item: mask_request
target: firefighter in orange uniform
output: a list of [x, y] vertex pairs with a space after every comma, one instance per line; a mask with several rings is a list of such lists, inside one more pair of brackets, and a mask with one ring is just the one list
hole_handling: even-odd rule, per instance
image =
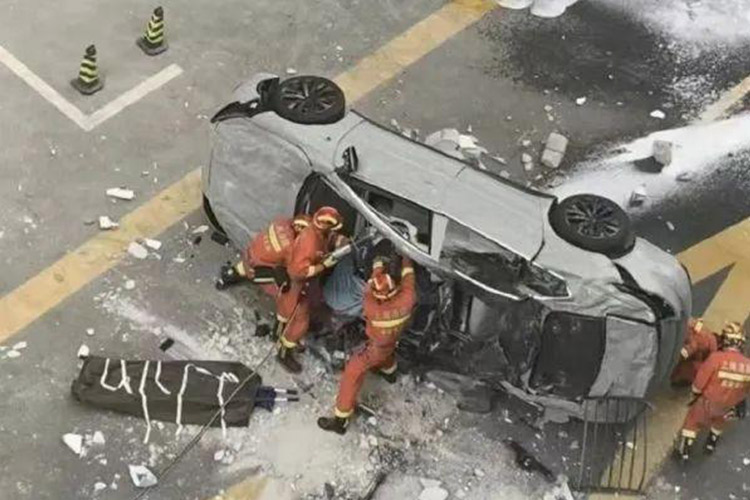
[[723, 328], [721, 350], [710, 355], [697, 374], [692, 389], [695, 396], [684, 422], [676, 449], [677, 455], [684, 460], [688, 459], [699, 430], [710, 427], [710, 432], [705, 445], [705, 453], [712, 453], [715, 449], [729, 414], [744, 401], [750, 391], [750, 359], [744, 356], [741, 351], [745, 343], [745, 335], [740, 324], [732, 321]]
[[312, 217], [312, 223], [300, 233], [290, 250], [287, 269], [290, 279], [289, 288], [277, 297], [277, 321], [276, 334], [279, 340], [277, 359], [285, 369], [293, 373], [299, 373], [303, 368], [295, 358], [293, 352], [299, 341], [307, 332], [310, 320], [310, 312], [306, 291], [309, 281], [335, 265], [336, 261], [328, 255], [333, 245], [343, 243], [343, 238], [338, 238], [337, 232], [343, 227], [343, 220], [337, 209], [330, 207], [320, 207]]
[[255, 236], [242, 254], [242, 260], [233, 266], [228, 263], [222, 267], [219, 279], [216, 284], [217, 288], [221, 290], [245, 280], [249, 280], [260, 285], [264, 292], [275, 297], [279, 291], [279, 287], [284, 280], [279, 273], [275, 273], [271, 270], [285, 268], [295, 239], [304, 229], [310, 225], [310, 217], [302, 214], [291, 218], [278, 217], [266, 229]]
[[692, 384], [701, 366], [710, 355], [718, 350], [718, 346], [719, 336], [707, 328], [704, 324], [702, 318], [691, 319], [688, 325], [688, 329], [684, 344], [680, 352], [680, 359], [671, 376], [671, 383], [674, 385], [687, 385]]
[[388, 383], [395, 383], [397, 366], [394, 353], [401, 333], [406, 328], [417, 300], [414, 269], [409, 257], [401, 257], [400, 279], [394, 278], [396, 265], [392, 265], [387, 258], [379, 257], [374, 260], [372, 275], [365, 292], [363, 310], [366, 326], [367, 343], [348, 361], [341, 379], [334, 415], [334, 417], [319, 417], [318, 424], [321, 429], [341, 434], [345, 433], [356, 405], [357, 397], [367, 373], [376, 369]]

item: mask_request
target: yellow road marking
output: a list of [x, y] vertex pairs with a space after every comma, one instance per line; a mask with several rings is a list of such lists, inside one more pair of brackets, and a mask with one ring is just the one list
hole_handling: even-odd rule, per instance
[[481, 18], [485, 14], [494, 8], [496, 3], [485, 0], [454, 0], [392, 40], [380, 49], [363, 59], [352, 69], [337, 77], [336, 82], [345, 89], [347, 97], [354, 102], [392, 78], [452, 37]]
[[[750, 313], [750, 217], [734, 225], [680, 253], [677, 258], [688, 268], [694, 285], [732, 265], [730, 272], [712, 300], [703, 317], [707, 326], [715, 330], [720, 329], [726, 320], [735, 320], [744, 323]], [[648, 455], [646, 465], [646, 485], [651, 480], [671, 453], [675, 437], [681, 426], [687, 411], [687, 403], [690, 398], [689, 392], [665, 390], [654, 399], [655, 410], [649, 414], [647, 426], [648, 432]], [[613, 495], [591, 495], [590, 499], [612, 499]]]
[[0, 299], [0, 342], [5, 341], [85, 286], [93, 279], [112, 268], [124, 258], [127, 245], [136, 239], [156, 236], [199, 207], [201, 197], [199, 171], [194, 171], [121, 219], [119, 230], [102, 232], [56, 262], [5, 296]]
[[711, 122], [723, 117], [726, 113], [750, 92], [750, 75], [744, 79], [744, 80], [724, 94], [719, 100], [708, 107], [704, 111], [699, 117], [699, 121], [704, 122]]

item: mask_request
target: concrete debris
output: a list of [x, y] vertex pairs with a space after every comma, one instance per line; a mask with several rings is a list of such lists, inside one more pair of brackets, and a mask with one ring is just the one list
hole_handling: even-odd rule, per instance
[[545, 111], [549, 113], [550, 112], [554, 109], [553, 108], [551, 105], [545, 105], [544, 108]]
[[394, 130], [401, 132], [401, 128], [397, 120], [395, 119], [391, 119], [390, 121], [390, 125], [394, 128]]
[[209, 226], [207, 225], [201, 225], [192, 230], [192, 234], [202, 234], [208, 231], [209, 230]]
[[422, 486], [423, 489], [435, 488], [439, 488], [442, 484], [442, 481], [434, 479], [424, 478], [420, 478], [419, 481]]
[[653, 144], [653, 157], [656, 161], [665, 166], [669, 165], [672, 161], [672, 151], [673, 143], [669, 141], [661, 140], [655, 140]]
[[133, 190], [121, 188], [117, 187], [118, 188], [111, 188], [106, 190], [106, 195], [116, 199], [127, 200], [132, 200], [135, 198], [135, 194]]
[[544, 494], [543, 500], [574, 500], [572, 493], [568, 484], [567, 479], [561, 478], [555, 486], [549, 491]]
[[585, 97], [580, 97], [576, 99], [576, 104], [579, 106], [581, 106], [585, 104], [587, 100], [587, 98]]
[[162, 246], [162, 242], [158, 240], [146, 238], [145, 237], [144, 242], [145, 245], [153, 250], [159, 250]]
[[104, 445], [106, 442], [105, 438], [102, 432], [100, 431], [95, 431], [91, 439], [91, 443], [95, 445]]
[[675, 229], [675, 228], [674, 224], [669, 221], [666, 221], [666, 225], [667, 227], [670, 231], [674, 231]]
[[666, 118], [666, 114], [661, 110], [657, 109], [653, 111], [650, 113], [650, 117], [662, 120]]
[[140, 244], [136, 242], [131, 242], [128, 247], [128, 253], [134, 257], [138, 259], [145, 259], [148, 255], [148, 251], [145, 247]]
[[424, 143], [458, 159], [467, 160], [471, 160], [478, 164], [480, 155], [489, 153], [486, 149], [478, 145], [478, 140], [474, 135], [461, 134], [457, 129], [451, 128], [446, 128], [430, 134], [425, 138]]
[[127, 290], [131, 290], [135, 289], [136, 285], [134, 280], [130, 279], [127, 279], [124, 284], [124, 288]]
[[86, 335], [91, 336], [93, 336], [95, 334], [95, 330], [92, 328], [87, 328], [86, 331]]
[[743, 465], [748, 466], [750, 466], [750, 458], [743, 458]]
[[113, 221], [107, 216], [100, 216], [98, 219], [99, 228], [102, 230], [109, 230], [114, 229], [119, 227], [118, 223]]
[[682, 182], [690, 182], [693, 178], [693, 173], [688, 171], [684, 172], [682, 172], [676, 176], [676, 180]]
[[503, 170], [500, 172], [500, 176], [506, 179], [508, 179], [510, 178], [510, 174], [507, 170]]
[[96, 482], [94, 485], [94, 492], [98, 492], [103, 490], [107, 488], [107, 487], [106, 483], [100, 482]]
[[26, 341], [22, 341], [13, 345], [12, 349], [18, 351], [25, 349], [28, 345]]
[[289, 68], [286, 69], [286, 74], [291, 75], [295, 75], [297, 74], [297, 70], [294, 68], [289, 67]]
[[9, 358], [16, 358], [20, 357], [21, 353], [19, 351], [13, 350], [11, 350], [7, 352], [6, 356]]
[[546, 143], [544, 153], [543, 151], [541, 162], [545, 165], [551, 168], [558, 168], [563, 160], [568, 144], [568, 140], [564, 135], [554, 132], [549, 135]]
[[574, 451], [580, 449], [580, 445], [578, 441], [579, 440], [575, 440], [570, 443], [569, 449]]
[[521, 141], [521, 145], [524, 147], [529, 147], [532, 145], [532, 141], [528, 139], [525, 139]]
[[475, 468], [474, 471], [474, 475], [479, 478], [481, 478], [485, 476], [485, 475], [484, 471], [478, 468]]
[[70, 433], [62, 435], [62, 439], [65, 445], [78, 456], [81, 457], [83, 456], [83, 438], [80, 434]]
[[435, 487], [433, 488], [428, 488], [423, 490], [417, 500], [446, 500], [450, 494], [445, 490], [439, 487]]
[[129, 465], [129, 471], [132, 482], [136, 487], [143, 488], [148, 488], [156, 485], [158, 481], [156, 477], [146, 466], [140, 465]]
[[646, 201], [647, 197], [647, 193], [645, 184], [642, 184], [635, 189], [632, 193], [629, 200], [629, 206], [640, 206]]
[[77, 357], [81, 359], [83, 359], [87, 358], [90, 354], [90, 350], [88, 346], [84, 344], [82, 344], [79, 348], [77, 352]]
[[533, 162], [533, 160], [530, 154], [526, 153], [523, 153], [521, 156], [521, 162], [525, 164]]

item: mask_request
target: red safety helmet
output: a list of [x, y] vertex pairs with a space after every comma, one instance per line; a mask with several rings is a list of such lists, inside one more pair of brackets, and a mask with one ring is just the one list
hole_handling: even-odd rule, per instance
[[323, 206], [316, 211], [313, 217], [313, 223], [318, 229], [327, 230], [338, 230], [342, 228], [343, 224], [343, 219], [337, 209], [329, 206]]
[[376, 259], [373, 263], [373, 268], [370, 280], [368, 282], [376, 299], [383, 300], [388, 300], [398, 292], [399, 286], [388, 271], [388, 263], [382, 259]]
[[293, 228], [296, 233], [299, 233], [310, 225], [311, 219], [309, 215], [304, 214], [300, 214], [295, 216], [292, 222]]

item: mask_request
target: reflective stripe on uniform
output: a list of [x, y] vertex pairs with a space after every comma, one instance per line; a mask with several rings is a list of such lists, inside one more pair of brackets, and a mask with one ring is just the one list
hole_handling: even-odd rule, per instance
[[339, 410], [338, 408], [334, 408], [334, 413], [337, 418], [348, 418], [353, 414], [353, 410], [345, 411]]
[[409, 313], [408, 315], [398, 318], [386, 320], [372, 320], [371, 324], [373, 327], [386, 329], [390, 328], [394, 328], [399, 326], [407, 322], [411, 316]]
[[287, 318], [277, 313], [276, 317], [279, 322], [286, 323], [289, 321], [289, 318]]
[[720, 436], [721, 435], [723, 431], [715, 428], [713, 427], [711, 427], [710, 431], [714, 434], [718, 436]]
[[730, 380], [740, 382], [750, 382], [750, 375], [743, 374], [720, 370], [717, 376], [721, 379]]
[[280, 342], [283, 347], [291, 349], [292, 348], [296, 347], [297, 343], [295, 342], [289, 341], [286, 337], [282, 335], [280, 338]]
[[681, 433], [683, 437], [689, 438], [692, 439], [696, 439], [697, 437], [697, 432], [692, 430], [684, 429], [682, 429]]
[[379, 370], [384, 374], [388, 375], [392, 374], [396, 372], [398, 364], [395, 361], [392, 366], [387, 368], [383, 368]]
[[268, 235], [269, 241], [271, 245], [276, 252], [282, 252], [282, 247], [275, 230], [274, 225], [270, 225], [268, 229]]
[[693, 394], [695, 395], [699, 395], [703, 392], [701, 390], [697, 388], [693, 385], [691, 388]]
[[689, 358], [689, 354], [688, 350], [684, 347], [683, 347], [680, 352], [682, 357], [686, 359]]
[[406, 267], [402, 269], [401, 276], [402, 278], [408, 275], [413, 274], [414, 274], [414, 268], [412, 267]]

